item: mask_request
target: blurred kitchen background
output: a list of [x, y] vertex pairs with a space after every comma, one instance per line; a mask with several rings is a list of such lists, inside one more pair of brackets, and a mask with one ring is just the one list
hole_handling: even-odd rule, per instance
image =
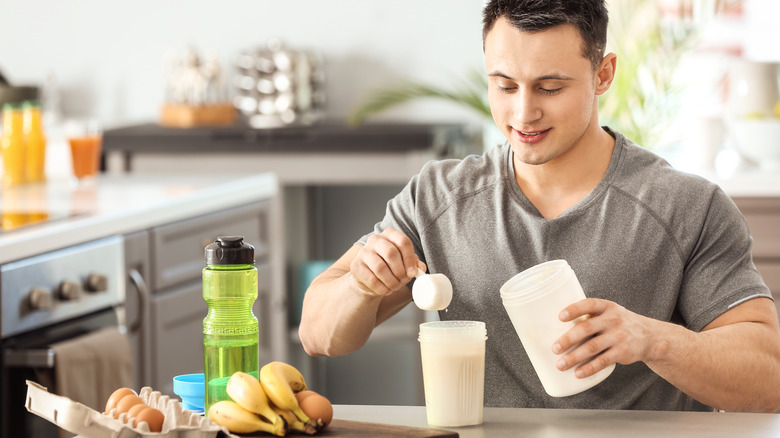
[[[288, 332], [270, 334], [289, 338], [288, 360], [304, 369], [311, 386], [328, 395], [334, 403], [423, 404], [416, 324], [435, 317], [410, 308], [380, 328], [363, 350], [346, 358], [307, 358], [296, 338], [301, 295], [309, 281], [383, 216], [385, 204], [428, 159], [476, 154], [500, 141], [483, 105], [464, 104], [469, 93], [480, 94], [484, 69], [481, 35], [482, 0], [406, 0], [272, 1], [266, 0], [192, 1], [6, 0], [0, 3], [0, 71], [11, 86], [30, 85], [40, 88], [48, 143], [47, 176], [68, 176], [71, 162], [60, 129], [66, 119], [94, 115], [105, 124], [103, 173], [204, 173], [222, 170], [278, 173], [284, 190], [287, 308]], [[676, 166], [718, 179], [744, 171], [777, 173], [780, 166], [780, 132], [774, 106], [778, 99], [776, 62], [780, 61], [780, 3], [775, 0], [612, 0], [609, 49], [618, 53], [618, 80], [602, 101], [602, 121], [670, 159]], [[768, 122], [764, 149], [749, 149], [735, 141], [735, 121]], [[187, 106], [214, 109], [200, 119]], [[443, 91], [455, 94], [445, 98], [425, 98]], [[754, 103], [757, 95], [772, 103]]]
[[[43, 84], [52, 76], [60, 95], [61, 108], [65, 116], [91, 112], [101, 117], [107, 125], [119, 126], [156, 120], [165, 96], [165, 76], [170, 57], [192, 48], [202, 55], [214, 54], [222, 64], [225, 86], [235, 73], [234, 65], [241, 52], [264, 46], [276, 37], [294, 49], [315, 51], [324, 59], [328, 117], [345, 118], [365, 91], [399, 78], [445, 81], [481, 64], [480, 0], [464, 1], [456, 5], [442, 0], [421, 2], [406, 0], [391, 2], [349, 0], [334, 2], [307, 0], [293, 2], [238, 0], [219, 5], [209, 1], [176, 1], [163, 3], [151, 1], [107, 3], [95, 0], [70, 1], [3, 1], [0, 23], [5, 36], [0, 44], [0, 67], [12, 82]], [[469, 119], [456, 108], [444, 106], [434, 111], [418, 111], [412, 119], [440, 120]]]

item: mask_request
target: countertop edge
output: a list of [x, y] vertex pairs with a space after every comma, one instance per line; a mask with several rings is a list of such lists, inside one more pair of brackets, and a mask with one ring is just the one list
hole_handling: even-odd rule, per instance
[[29, 229], [22, 229], [0, 236], [0, 264], [115, 235], [127, 234], [160, 225], [190, 218], [227, 208], [235, 207], [272, 198], [279, 194], [279, 183], [275, 175], [268, 173], [253, 176], [242, 177], [203, 188], [187, 195], [150, 203], [142, 207], [135, 207], [113, 213], [102, 213], [94, 216], [76, 217]]

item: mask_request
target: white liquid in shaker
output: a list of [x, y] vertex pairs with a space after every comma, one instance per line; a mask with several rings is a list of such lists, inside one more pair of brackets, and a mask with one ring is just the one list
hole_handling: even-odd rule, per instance
[[[448, 427], [482, 424], [483, 418], [484, 376], [485, 370], [484, 343], [458, 347], [460, 351], [455, 351], [448, 345], [427, 345], [423, 343], [421, 348], [427, 419], [429, 425]], [[458, 382], [454, 386], [451, 382]]]

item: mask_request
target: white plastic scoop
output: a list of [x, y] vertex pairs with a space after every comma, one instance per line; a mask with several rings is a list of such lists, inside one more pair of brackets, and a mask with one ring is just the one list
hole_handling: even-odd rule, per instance
[[452, 285], [448, 277], [443, 274], [427, 274], [418, 268], [416, 278], [412, 290], [413, 300], [418, 307], [423, 310], [443, 310], [447, 308], [451, 302], [453, 290]]

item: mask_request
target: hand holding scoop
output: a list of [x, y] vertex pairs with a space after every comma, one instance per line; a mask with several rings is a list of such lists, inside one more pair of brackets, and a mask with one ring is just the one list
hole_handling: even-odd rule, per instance
[[453, 289], [450, 280], [443, 274], [427, 274], [418, 268], [416, 279], [412, 288], [412, 295], [415, 303], [421, 310], [443, 310], [447, 308], [451, 302]]

